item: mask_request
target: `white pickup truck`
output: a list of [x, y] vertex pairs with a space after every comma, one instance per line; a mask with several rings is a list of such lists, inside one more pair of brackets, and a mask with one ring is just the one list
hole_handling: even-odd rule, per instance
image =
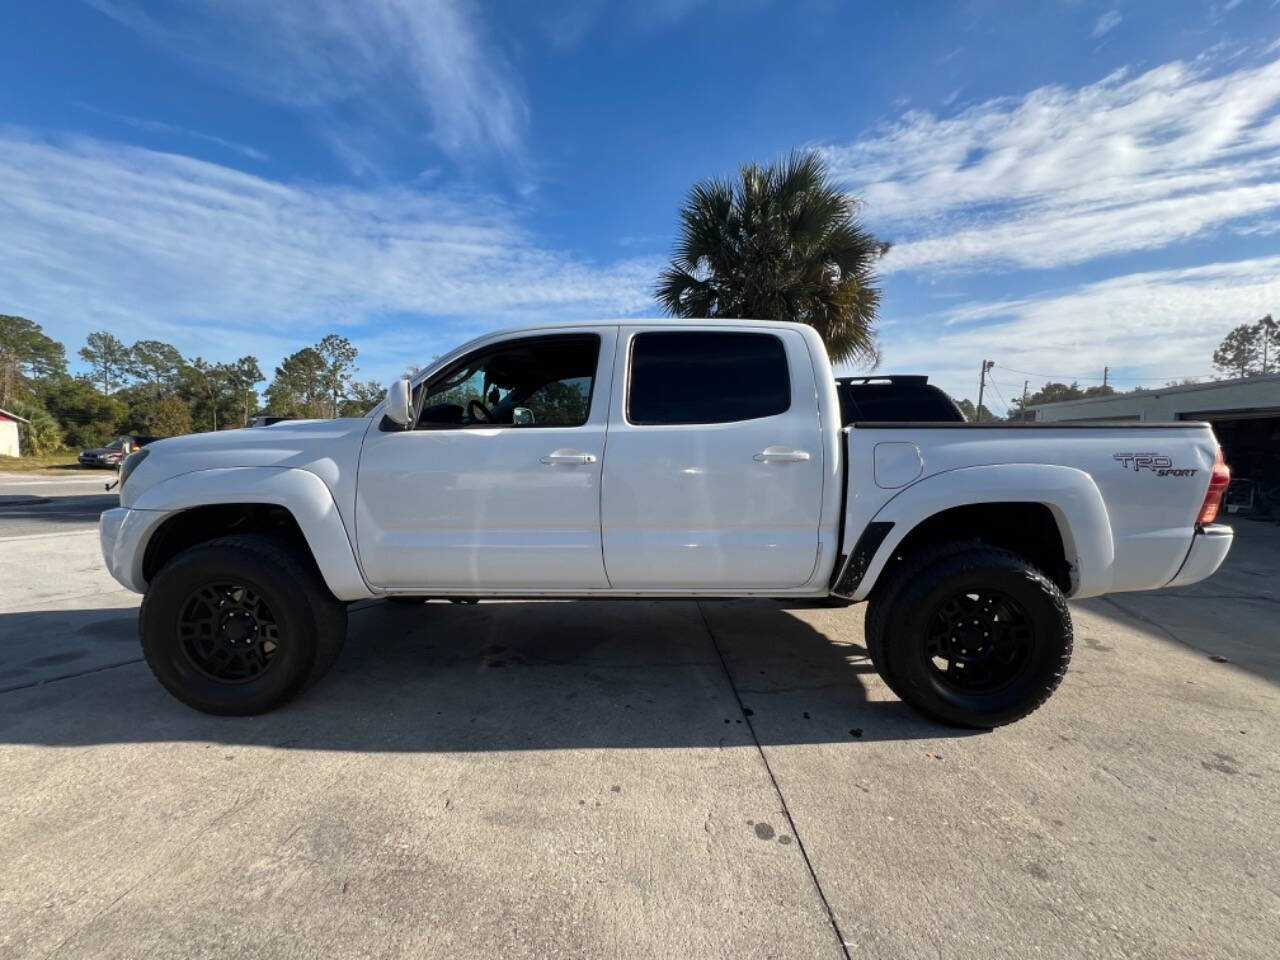
[[660, 320], [550, 326], [481, 336], [394, 385], [367, 418], [296, 422], [162, 440], [130, 456], [120, 472], [120, 506], [101, 515], [101, 546], [112, 576], [145, 596], [140, 613], [141, 646], [157, 678], [181, 701], [212, 714], [253, 714], [279, 706], [327, 672], [344, 642], [347, 602], [370, 598], [821, 598], [869, 602], [865, 641], [875, 667], [898, 696], [932, 718], [959, 726], [990, 727], [1018, 719], [1044, 703], [1063, 677], [1073, 645], [1065, 598], [1188, 584], [1213, 574], [1229, 550], [1233, 531], [1213, 522], [1229, 476], [1211, 429], [1205, 423], [1008, 425], [923, 422], [842, 423], [840, 400], [823, 343], [808, 326], [772, 322]]

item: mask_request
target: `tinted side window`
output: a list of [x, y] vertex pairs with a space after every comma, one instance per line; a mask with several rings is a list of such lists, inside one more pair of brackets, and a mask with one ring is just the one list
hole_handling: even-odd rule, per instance
[[466, 357], [425, 385], [425, 395], [415, 399], [419, 404], [418, 429], [555, 426], [572, 428], [587, 423], [600, 345], [597, 334], [583, 335], [558, 335], [509, 341]]
[[762, 333], [716, 332], [658, 332], [638, 334], [632, 341], [627, 414], [630, 422], [637, 424], [690, 424], [740, 421], [782, 414], [790, 407], [790, 388], [785, 348], [777, 336]]

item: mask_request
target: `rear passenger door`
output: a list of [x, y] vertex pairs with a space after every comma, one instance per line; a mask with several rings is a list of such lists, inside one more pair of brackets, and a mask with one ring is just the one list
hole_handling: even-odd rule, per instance
[[606, 572], [613, 589], [705, 589], [784, 588], [802, 585], [812, 576], [817, 557], [823, 477], [823, 446], [812, 363], [799, 332], [767, 328], [745, 331], [692, 325], [675, 329], [668, 325], [622, 327], [615, 363], [614, 389], [602, 482], [602, 532]]

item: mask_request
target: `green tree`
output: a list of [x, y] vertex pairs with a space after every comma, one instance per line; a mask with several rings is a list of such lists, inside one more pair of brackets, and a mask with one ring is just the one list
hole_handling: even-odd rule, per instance
[[712, 179], [694, 185], [681, 210], [679, 233], [670, 265], [661, 274], [654, 294], [668, 315], [692, 318], [753, 318], [808, 323], [820, 333], [833, 362], [878, 362], [874, 325], [881, 294], [873, 268], [890, 247], [864, 229], [856, 216], [858, 202], [835, 187], [819, 154], [805, 151], [769, 166], [743, 165], [736, 181]]
[[275, 377], [266, 390], [267, 411], [273, 415], [312, 418], [323, 418], [328, 407], [325, 379], [326, 364], [324, 358], [313, 347], [306, 347], [285, 358], [275, 370]]
[[66, 369], [65, 349], [62, 344], [45, 335], [40, 325], [20, 316], [0, 315], [0, 406], [13, 410], [19, 399], [30, 397], [33, 381], [65, 373]]
[[341, 402], [338, 415], [344, 417], [361, 417], [366, 414], [382, 400], [385, 395], [386, 389], [373, 379], [365, 382], [353, 381], [349, 386], [345, 397]]
[[167, 389], [175, 387], [185, 365], [181, 354], [176, 347], [162, 341], [154, 340], [141, 340], [134, 343], [130, 349], [127, 364], [127, 372], [145, 384], [155, 387]]
[[354, 363], [359, 353], [348, 339], [335, 334], [328, 334], [315, 346], [315, 350], [322, 359], [323, 367], [321, 375], [321, 384], [330, 406], [328, 417], [338, 417], [342, 397], [346, 394], [353, 378]]
[[1242, 377], [1251, 376], [1261, 372], [1262, 344], [1259, 324], [1240, 324], [1228, 333], [1213, 354], [1213, 365], [1220, 371], [1234, 377]]
[[1257, 322], [1260, 343], [1262, 348], [1262, 374], [1273, 373], [1280, 369], [1280, 328], [1280, 324], [1269, 313]]
[[104, 331], [88, 333], [85, 346], [79, 350], [79, 356], [89, 364], [93, 372], [93, 377], [101, 386], [102, 393], [110, 394], [124, 384], [130, 361], [130, 352], [128, 347], [111, 333]]
[[952, 398], [959, 408], [968, 422], [987, 422], [999, 419], [983, 404], [980, 410], [975, 409], [973, 402], [969, 399], [958, 399]]
[[[125, 428], [130, 431], [167, 436], [191, 432], [191, 414], [183, 394], [189, 395], [189, 384], [184, 383], [186, 364], [177, 348], [165, 342], [156, 340], [139, 340], [130, 347], [127, 372], [137, 381], [118, 393], [130, 406]], [[183, 415], [176, 414], [176, 405], [182, 407]]]
[[[146, 383], [136, 383], [117, 392], [114, 396], [126, 404], [128, 412], [124, 420], [121, 432], [151, 434], [159, 436], [178, 435], [191, 432], [192, 420], [188, 401], [175, 390], [164, 390]], [[174, 412], [175, 405], [181, 407], [185, 414], [179, 415]]]
[[57, 422], [40, 404], [28, 399], [21, 398], [13, 400], [7, 409], [27, 421], [18, 423], [19, 443], [20, 454], [24, 456], [43, 456], [57, 451], [63, 447], [63, 434]]
[[1009, 419], [1016, 421], [1031, 421], [1035, 419], [1033, 412], [1027, 408], [1037, 405], [1113, 395], [1117, 392], [1109, 385], [1101, 384], [1083, 388], [1075, 380], [1070, 384], [1055, 382], [1048, 382], [1039, 390], [1029, 395], [1025, 400], [1021, 397], [1015, 397], [1012, 401]]
[[129, 408], [119, 397], [104, 395], [88, 377], [74, 377], [63, 375], [41, 381], [38, 391], [40, 402], [49, 413], [63, 428], [66, 444], [75, 450], [103, 445], [122, 432]]
[[233, 366], [222, 363], [212, 363], [198, 357], [185, 365], [180, 378], [182, 393], [189, 397], [192, 423], [198, 429], [218, 430], [220, 418], [224, 428], [230, 418], [239, 412], [239, 402], [234, 381]]
[[162, 437], [183, 435], [192, 432], [192, 419], [189, 407], [181, 398], [173, 394], [165, 394], [159, 398], [152, 409], [147, 425], [149, 432]]
[[256, 385], [265, 379], [262, 373], [257, 359], [252, 356], [246, 356], [228, 365], [228, 376], [230, 388], [234, 393], [242, 415], [242, 426], [247, 426], [252, 412], [256, 410], [258, 401]]

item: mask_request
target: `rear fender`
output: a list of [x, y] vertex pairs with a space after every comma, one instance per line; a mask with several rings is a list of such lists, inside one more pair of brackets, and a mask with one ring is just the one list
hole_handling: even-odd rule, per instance
[[888, 560], [907, 535], [921, 523], [949, 508], [986, 503], [1014, 502], [1042, 504], [1050, 510], [1057, 525], [1072, 574], [1071, 597], [1088, 597], [1108, 592], [1113, 582], [1116, 548], [1105, 503], [1093, 479], [1086, 472], [1066, 466], [1031, 464], [1011, 464], [964, 467], [933, 475], [902, 490], [877, 512], [871, 521], [894, 524], [869, 563], [852, 599], [866, 600]]

